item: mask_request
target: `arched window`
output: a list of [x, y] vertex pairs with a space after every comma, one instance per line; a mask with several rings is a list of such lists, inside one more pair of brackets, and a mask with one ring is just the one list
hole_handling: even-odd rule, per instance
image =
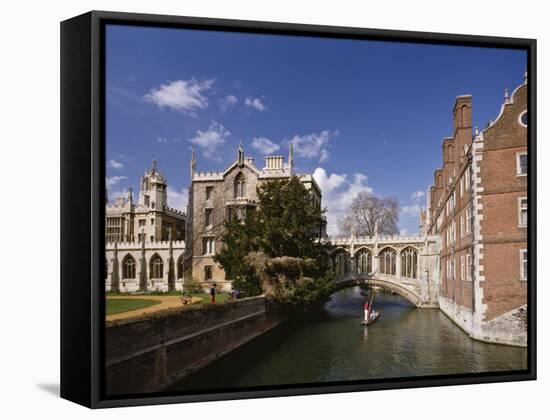
[[178, 259], [177, 262], [177, 277], [178, 279], [182, 279], [184, 274], [183, 253]]
[[341, 250], [336, 253], [336, 254], [334, 258], [334, 272], [336, 276], [341, 276], [345, 275], [348, 271], [348, 267], [349, 257], [346, 251]]
[[396, 251], [390, 248], [385, 248], [380, 254], [379, 258], [380, 264], [380, 269], [381, 273], [391, 275], [396, 275]]
[[461, 125], [464, 126], [468, 126], [469, 124], [468, 107], [467, 105], [463, 105], [461, 109]]
[[125, 279], [134, 279], [136, 276], [136, 266], [135, 259], [129, 254], [127, 254], [124, 258], [122, 264], [123, 267], [122, 272], [122, 278]]
[[356, 261], [357, 273], [361, 274], [362, 273], [372, 273], [372, 254], [366, 249], [360, 249], [356, 254]]
[[163, 277], [163, 263], [161, 257], [157, 254], [156, 254], [151, 258], [150, 267], [150, 278], [153, 279], [162, 279]]
[[408, 278], [417, 278], [417, 251], [414, 249], [409, 247], [401, 252], [401, 276]]
[[104, 274], [105, 279], [109, 278], [108, 277], [108, 263], [107, 259], [105, 259]]
[[245, 197], [246, 193], [246, 181], [245, 177], [243, 173], [239, 173], [235, 178], [234, 193], [235, 198], [240, 198]]

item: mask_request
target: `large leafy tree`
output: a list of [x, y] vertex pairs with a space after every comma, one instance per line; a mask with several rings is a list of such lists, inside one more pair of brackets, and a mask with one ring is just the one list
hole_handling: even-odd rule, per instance
[[246, 261], [245, 257], [252, 252], [261, 252], [270, 258], [285, 257], [299, 258], [307, 261], [303, 275], [314, 279], [326, 275], [328, 264], [326, 249], [329, 245], [321, 243], [318, 239], [323, 220], [323, 210], [312, 205], [310, 194], [297, 177], [293, 176], [288, 179], [269, 181], [260, 185], [257, 190], [258, 200], [256, 210], [247, 212], [243, 221], [233, 219], [226, 222], [224, 232], [221, 239], [224, 245], [214, 259], [223, 266], [229, 278], [233, 279], [236, 287], [250, 294], [262, 293], [259, 280], [253, 269]]

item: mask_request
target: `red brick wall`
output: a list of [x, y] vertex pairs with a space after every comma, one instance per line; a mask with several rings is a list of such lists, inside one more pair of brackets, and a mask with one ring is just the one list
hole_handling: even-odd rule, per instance
[[502, 115], [493, 125], [484, 131], [484, 143], [483, 158], [480, 164], [483, 192], [482, 191], [483, 217], [481, 224], [481, 232], [483, 239], [483, 274], [485, 279], [481, 284], [483, 291], [483, 303], [487, 305], [485, 320], [490, 320], [526, 303], [526, 282], [520, 279], [520, 249], [527, 249], [527, 229], [519, 226], [519, 212], [518, 197], [527, 197], [527, 177], [517, 175], [517, 152], [527, 152], [527, 130], [519, 121], [520, 114], [527, 109], [527, 89], [525, 84], [515, 92], [512, 103], [505, 105]]

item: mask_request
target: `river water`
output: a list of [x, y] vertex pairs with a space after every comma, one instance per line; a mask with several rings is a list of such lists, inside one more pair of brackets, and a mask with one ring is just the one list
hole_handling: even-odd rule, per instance
[[184, 391], [323, 382], [430, 375], [468, 373], [525, 369], [527, 365], [527, 349], [484, 343], [473, 340], [440, 311], [435, 309], [417, 309], [396, 295], [377, 293], [374, 308], [381, 311], [381, 317], [376, 323], [366, 328], [361, 325], [365, 298], [358, 287], [335, 293], [319, 314], [300, 321], [286, 322], [209, 365], [173, 386], [171, 390]]

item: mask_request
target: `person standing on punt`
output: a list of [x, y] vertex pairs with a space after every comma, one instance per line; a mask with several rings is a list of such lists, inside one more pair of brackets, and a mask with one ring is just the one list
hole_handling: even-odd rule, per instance
[[364, 305], [364, 322], [366, 323], [369, 321], [370, 307], [369, 301], [367, 300]]

